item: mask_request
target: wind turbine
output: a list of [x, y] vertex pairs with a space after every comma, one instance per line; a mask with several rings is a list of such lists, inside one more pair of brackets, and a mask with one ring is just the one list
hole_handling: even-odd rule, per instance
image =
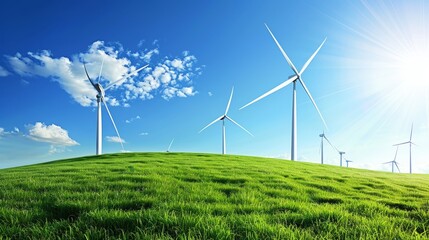
[[411, 127], [410, 137], [409, 141], [396, 144], [392, 145], [395, 146], [397, 146], [407, 144], [409, 144], [409, 152], [410, 168], [410, 175], [412, 172], [412, 147], [413, 143], [415, 145], [412, 141], [413, 127], [413, 123]]
[[392, 174], [394, 171], [394, 166], [395, 164], [398, 170], [399, 173], [400, 171], [398, 165], [396, 161], [397, 154], [399, 146], [397, 146], [394, 159], [395, 160], [383, 163], [384, 164], [386, 164], [391, 163], [392, 167]]
[[97, 120], [96, 143], [96, 155], [102, 155], [102, 118], [101, 103], [103, 103], [111, 120], [117, 135], [119, 137], [120, 143], [122, 147], [122, 150], [124, 150], [123, 143], [113, 118], [107, 105], [104, 100], [105, 96], [105, 91], [111, 88], [117, 83], [124, 80], [130, 76], [137, 73], [148, 66], [148, 64], [132, 72], [109, 84], [105, 87], [104, 89], [100, 83], [100, 80], [104, 63], [104, 60], [103, 60], [98, 78], [96, 83], [91, 79], [87, 71], [85, 63], [83, 64], [85, 71], [87, 77], [91, 84], [97, 92], [96, 98], [97, 98]]
[[250, 135], [253, 137], [253, 135], [247, 130], [236, 122], [230, 117], [227, 115], [229, 110], [234, 90], [234, 88], [233, 86], [231, 93], [226, 109], [224, 114], [217, 118], [202, 129], [198, 132], [200, 133], [213, 124], [218, 121], [222, 121], [222, 154], [226, 154], [226, 142], [225, 123], [225, 119], [227, 119], [245, 131]]
[[168, 152], [166, 153], [170, 152], [170, 149], [174, 141], [174, 138], [173, 138], [170, 143], [166, 152]]
[[267, 92], [249, 103], [240, 108], [240, 110], [256, 102], [277, 91], [283, 88], [292, 83], [293, 83], [292, 111], [292, 122], [291, 145], [291, 160], [297, 160], [297, 127], [296, 104], [296, 82], [298, 81], [302, 86], [316, 109], [326, 128], [326, 123], [313, 98], [306, 86], [302, 78], [303, 73], [325, 42], [326, 38], [324, 40], [314, 53], [310, 57], [299, 72], [298, 71], [289, 58], [275, 37], [267, 25], [265, 24], [266, 27], [274, 41], [294, 73], [294, 75], [290, 76], [287, 80]]
[[323, 147], [323, 139], [325, 139], [329, 144], [329, 145], [337, 151], [339, 150], [331, 144], [331, 143], [324, 133], [324, 132], [321, 134], [319, 134], [319, 137], [321, 137], [321, 164], [325, 163], [324, 162], [323, 159], [324, 161], [323, 150], [324, 150]]
[[[329, 144], [332, 148], [340, 154], [340, 166], [342, 167], [343, 158], [343, 154], [345, 154], [345, 152], [341, 151], [340, 151], [334, 146], [332, 144], [323, 132], [322, 134], [319, 134], [319, 137], [321, 137], [321, 161], [323, 165], [323, 139], [325, 139]], [[352, 162], [346, 159], [347, 165], [348, 168], [348, 161], [350, 162]]]
[[349, 166], [349, 162], [353, 162], [353, 161], [346, 159], [345, 158], [346, 164], [347, 169]]

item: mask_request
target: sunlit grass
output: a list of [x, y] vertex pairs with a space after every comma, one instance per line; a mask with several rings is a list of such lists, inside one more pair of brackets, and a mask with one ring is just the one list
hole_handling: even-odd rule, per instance
[[177, 153], [128, 153], [73, 159], [10, 169], [0, 170], [0, 238], [24, 239], [28, 238], [43, 239], [115, 239], [119, 238], [150, 239], [302, 239], [429, 239], [429, 175], [394, 174], [254, 157]]

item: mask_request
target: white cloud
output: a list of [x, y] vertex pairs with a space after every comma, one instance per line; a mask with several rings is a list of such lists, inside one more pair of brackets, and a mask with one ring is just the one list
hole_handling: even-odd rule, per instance
[[1, 66], [0, 67], [0, 77], [4, 77], [9, 75], [10, 73], [5, 69]]
[[182, 69], [184, 68], [182, 60], [178, 59], [173, 59], [175, 60], [171, 61], [171, 66], [176, 67], [174, 68]]
[[[70, 57], [55, 57], [50, 51], [30, 52], [26, 54], [17, 53], [12, 56], [6, 56], [12, 70], [18, 75], [27, 77], [36, 76], [49, 78], [56, 82], [77, 102], [83, 106], [96, 106], [96, 93], [86, 77], [83, 66], [85, 61], [90, 77], [95, 80], [98, 78], [102, 62], [104, 62], [100, 83], [105, 86], [127, 75], [153, 59], [159, 52], [158, 47], [137, 52], [124, 51], [123, 47], [119, 44], [111, 45], [99, 40], [90, 45], [87, 51], [75, 54]], [[108, 105], [117, 106], [121, 105], [129, 108], [131, 100], [139, 99], [143, 100], [151, 99], [159, 93], [166, 99], [176, 96], [194, 96], [181, 91], [169, 97], [163, 95], [164, 90], [170, 88], [184, 89], [192, 87], [191, 77], [201, 75], [201, 67], [193, 67], [198, 59], [185, 50], [181, 56], [172, 58], [165, 57], [158, 63], [150, 64], [154, 67], [149, 67], [117, 84], [106, 93]]]
[[110, 142], [119, 143], [126, 143], [124, 139], [122, 139], [117, 136], [106, 136], [106, 140]]
[[185, 98], [189, 96], [194, 96], [194, 95], [199, 92], [194, 91], [194, 89], [191, 85], [191, 87], [184, 87], [180, 89], [173, 87], [169, 87], [164, 90], [163, 93], [162, 97], [167, 100], [168, 100], [174, 97], [180, 97]]
[[145, 136], [149, 135], [149, 133], [147, 132], [143, 132], [138, 135]]
[[29, 81], [22, 79], [21, 80], [21, 84], [25, 86], [29, 85], [31, 83]]
[[213, 96], [212, 92], [209, 91], [208, 94], [210, 97]]
[[50, 148], [48, 152], [49, 154], [62, 153], [66, 151], [66, 150], [65, 146], [58, 146], [50, 145]]
[[0, 137], [3, 136], [15, 134], [19, 134], [20, 132], [20, 130], [16, 127], [14, 127], [14, 129], [10, 131], [5, 131], [5, 129], [0, 127]]
[[37, 122], [33, 125], [28, 126], [29, 133], [28, 137], [34, 141], [51, 143], [52, 145], [69, 146], [80, 145], [76, 141], [70, 138], [67, 130], [61, 128], [61, 127], [54, 124], [49, 125], [45, 125], [45, 123]]
[[142, 118], [138, 115], [135, 117], [133, 117], [124, 121], [127, 123], [131, 123], [137, 120], [141, 119]]

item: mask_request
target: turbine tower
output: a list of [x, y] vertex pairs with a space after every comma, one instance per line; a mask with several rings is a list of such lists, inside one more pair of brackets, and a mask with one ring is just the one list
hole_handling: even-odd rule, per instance
[[198, 132], [200, 133], [213, 124], [218, 121], [222, 121], [222, 154], [226, 154], [226, 140], [225, 123], [225, 119], [227, 119], [245, 131], [250, 135], [253, 137], [253, 135], [247, 130], [236, 122], [230, 117], [227, 115], [229, 110], [233, 94], [234, 90], [234, 88], [233, 86], [231, 93], [226, 109], [224, 114], [217, 118], [202, 129]]
[[396, 166], [398, 170], [399, 173], [400, 171], [398, 165], [396, 161], [397, 154], [399, 146], [397, 146], [394, 158], [394, 160], [392, 161], [386, 162], [382, 164], [387, 164], [391, 163], [392, 167], [392, 174], [394, 171], [394, 166]]
[[137, 73], [148, 66], [148, 64], [134, 71], [115, 81], [109, 84], [105, 87], [104, 89], [100, 83], [100, 80], [104, 63], [103, 61], [101, 66], [99, 75], [96, 83], [91, 79], [87, 71], [85, 63], [83, 64], [86, 75], [91, 84], [97, 92], [96, 99], [97, 97], [97, 119], [96, 142], [96, 155], [102, 155], [102, 116], [101, 103], [103, 103], [115, 129], [116, 133], [119, 138], [122, 149], [124, 151], [123, 143], [113, 118], [107, 105], [105, 102], [105, 91], [111, 88], [117, 83], [124, 80], [132, 75]]
[[327, 129], [326, 123], [313, 98], [305, 84], [302, 78], [303, 73], [325, 42], [326, 38], [324, 40], [314, 53], [310, 57], [299, 72], [291, 61], [288, 56], [279, 43], [267, 25], [265, 24], [266, 27], [277, 46], [286, 60], [288, 64], [295, 74], [291, 76], [287, 80], [272, 89], [254, 100], [240, 108], [240, 110], [256, 102], [277, 91], [283, 88], [292, 83], [293, 83], [292, 109], [292, 121], [291, 144], [291, 160], [297, 160], [297, 121], [296, 110], [297, 112], [296, 103], [296, 82], [298, 81], [304, 89], [317, 111], [324, 124]]
[[353, 162], [353, 161], [346, 159], [345, 158], [346, 164], [347, 169], [349, 166], [349, 162]]
[[336, 150], [338, 153], [338, 149], [332, 145], [332, 144], [323, 132], [322, 134], [319, 134], [319, 137], [321, 137], [321, 164], [324, 164], [324, 159], [323, 152], [324, 154], [323, 150], [324, 152], [323, 143], [323, 139], [324, 139], [328, 142], [330, 146]]
[[337, 152], [340, 154], [340, 167], [342, 167], [343, 157], [343, 155], [346, 153], [342, 151]]
[[320, 136], [318, 137], [321, 137], [321, 164], [324, 164], [323, 157], [323, 140], [325, 136], [323, 131], [323, 133], [318, 135]]
[[412, 141], [413, 128], [413, 124], [412, 123], [411, 129], [409, 141], [396, 144], [392, 145], [395, 146], [397, 146], [407, 144], [409, 144], [409, 154], [410, 170], [410, 174], [412, 174], [412, 145], [415, 145]]

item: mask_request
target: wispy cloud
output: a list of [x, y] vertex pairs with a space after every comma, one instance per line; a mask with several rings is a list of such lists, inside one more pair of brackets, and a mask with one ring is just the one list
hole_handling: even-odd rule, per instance
[[121, 143], [126, 143], [124, 139], [122, 139], [117, 136], [106, 136], [106, 140], [109, 142], [119, 143], [123, 142]]
[[213, 96], [213, 93], [209, 91], [208, 94], [210, 97]]
[[66, 151], [66, 147], [64, 146], [60, 146], [50, 145], [50, 150], [49, 148], [48, 154], [51, 154], [62, 153]]
[[0, 77], [4, 77], [9, 75], [10, 74], [4, 67], [0, 66]]
[[[152, 65], [136, 75], [135, 74], [120, 82], [107, 93], [106, 102], [113, 106], [121, 106], [129, 107], [131, 100], [139, 99], [141, 100], [150, 99], [159, 94], [167, 100], [173, 97], [186, 97], [196, 95], [191, 78], [202, 74], [202, 67], [196, 67], [197, 58], [185, 50], [179, 57], [161, 57], [158, 63], [151, 63], [154, 57], [159, 55], [158, 45], [153, 48], [135, 52], [125, 51], [120, 44], [109, 44], [102, 41], [96, 41], [90, 45], [87, 51], [70, 56], [55, 57], [48, 49], [38, 52], [29, 52], [25, 54], [17, 53], [12, 56], [5, 56], [15, 74], [25, 77], [39, 76], [51, 79], [56, 82], [77, 102], [83, 106], [96, 106], [96, 93], [86, 77], [83, 66], [85, 61], [90, 77], [94, 79], [98, 78], [99, 73], [103, 60], [104, 64], [100, 80], [103, 86], [118, 80], [131, 73], [136, 69], [148, 63]], [[0, 67], [0, 75], [2, 70], [7, 71]]]
[[127, 123], [131, 123], [137, 120], [141, 119], [142, 118], [138, 115], [135, 117], [133, 117], [124, 121]]
[[138, 135], [145, 136], [149, 135], [149, 133], [147, 132], [143, 132]]
[[4, 128], [0, 127], [0, 139], [3, 136], [14, 134], [16, 134], [20, 133], [20, 130], [16, 127], [14, 127], [14, 129], [10, 131], [6, 131]]
[[49, 143], [53, 145], [65, 146], [69, 146], [80, 145], [76, 141], [70, 138], [68, 134], [68, 131], [54, 124], [49, 125], [45, 125], [45, 123], [37, 122], [33, 125], [27, 125], [29, 133], [28, 137], [34, 141], [43, 142]]

